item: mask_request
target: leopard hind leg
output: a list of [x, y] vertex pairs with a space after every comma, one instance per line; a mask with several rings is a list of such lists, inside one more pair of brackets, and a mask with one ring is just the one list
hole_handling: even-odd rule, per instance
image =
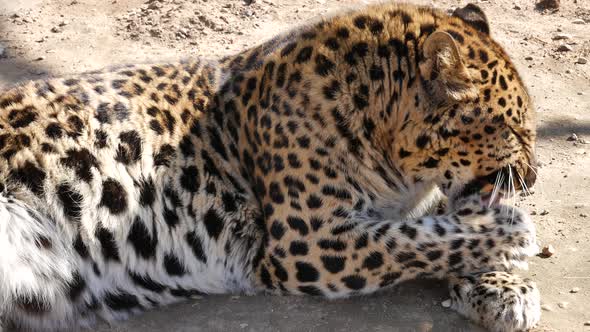
[[89, 295], [85, 290], [86, 285], [78, 269], [79, 263], [66, 231], [60, 228], [49, 218], [39, 213], [22, 201], [2, 192], [0, 198], [0, 326], [4, 325], [26, 330], [54, 330], [70, 328], [74, 322], [79, 322], [82, 311], [88, 301], [85, 297]]

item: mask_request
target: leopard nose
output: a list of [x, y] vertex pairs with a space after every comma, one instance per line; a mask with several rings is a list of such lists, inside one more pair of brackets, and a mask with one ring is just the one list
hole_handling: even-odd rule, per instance
[[537, 176], [536, 171], [536, 167], [531, 167], [525, 176], [524, 181], [527, 187], [532, 187], [536, 181]]

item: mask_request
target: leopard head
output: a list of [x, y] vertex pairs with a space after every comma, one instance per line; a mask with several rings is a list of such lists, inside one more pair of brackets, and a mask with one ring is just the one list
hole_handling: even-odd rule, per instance
[[474, 5], [467, 5], [442, 21], [434, 32], [424, 39], [421, 50], [422, 56], [419, 65], [419, 92], [416, 98], [421, 100], [418, 111], [411, 114], [401, 130], [402, 139], [395, 143], [393, 152], [399, 157], [401, 168], [412, 175], [417, 181], [426, 180], [435, 181], [447, 195], [452, 196], [469, 194], [478, 192], [487, 197], [498, 192], [505, 195], [532, 186], [536, 179], [536, 165], [534, 149], [536, 136], [534, 110], [531, 99], [517, 71], [506, 53], [491, 37], [488, 22], [482, 10]]

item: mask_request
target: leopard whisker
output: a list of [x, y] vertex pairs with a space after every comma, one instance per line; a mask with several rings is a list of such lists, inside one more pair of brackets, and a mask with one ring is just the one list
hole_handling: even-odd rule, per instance
[[[507, 193], [509, 193], [509, 186], [508, 181], [504, 181], [505, 178], [509, 176], [508, 174], [503, 174], [503, 178], [502, 176], [500, 187], [501, 185], [501, 191]], [[507, 205], [501, 205], [501, 209], [503, 213], [507, 211], [508, 207]]]
[[502, 172], [498, 172], [496, 176], [496, 177], [492, 191], [491, 198], [489, 202], [488, 203], [488, 207], [491, 207], [492, 203], [493, 202], [494, 202], [496, 197], [497, 197], [499, 190], [500, 192], [501, 187], [500, 185], [503, 178], [503, 174]]
[[[538, 179], [539, 176], [537, 170], [529, 164], [527, 162], [523, 161], [524, 164], [528, 169], [529, 170], [533, 172]], [[538, 194], [543, 195], [544, 189], [543, 184], [541, 181], [540, 184], [537, 184], [539, 191], [538, 189]], [[529, 193], [532, 194], [532, 193], [529, 189]]]
[[516, 189], [514, 183], [514, 179], [512, 171], [512, 167], [508, 164], [508, 180], [509, 178], [508, 185], [509, 193], [512, 197], [513, 204], [508, 207], [512, 209], [511, 214], [510, 223], [512, 224], [514, 219], [516, 200]]
[[531, 192], [520, 174], [518, 171], [515, 171], [515, 172], [518, 177], [519, 183], [520, 183], [523, 190], [526, 195], [531, 195]]

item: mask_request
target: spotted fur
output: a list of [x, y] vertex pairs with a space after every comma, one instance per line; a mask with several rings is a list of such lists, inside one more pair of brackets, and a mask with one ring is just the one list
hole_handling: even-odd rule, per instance
[[[266, 292], [317, 295], [332, 298], [370, 293], [414, 278], [449, 278], [456, 310], [494, 331], [512, 331], [529, 328], [539, 321], [539, 296], [534, 284], [503, 272], [526, 265], [526, 257], [536, 253], [534, 226], [525, 212], [503, 206], [489, 206], [480, 199], [506, 167], [530, 186], [534, 181], [534, 113], [526, 89], [505, 52], [490, 37], [487, 19], [479, 8], [471, 4], [450, 16], [431, 8], [389, 3], [335, 16], [276, 38], [236, 55], [216, 60], [195, 59], [169, 65], [135, 65], [62, 78], [27, 83], [0, 93], [0, 319], [26, 329], [60, 329], [91, 324], [97, 318], [112, 320], [198, 294]], [[450, 201], [439, 214], [428, 212], [442, 195]]]

